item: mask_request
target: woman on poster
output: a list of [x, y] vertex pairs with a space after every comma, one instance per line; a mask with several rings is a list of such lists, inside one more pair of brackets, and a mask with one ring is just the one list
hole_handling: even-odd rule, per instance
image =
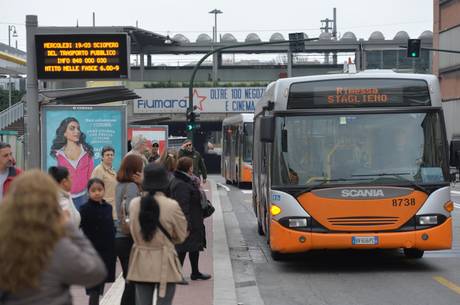
[[56, 135], [52, 143], [50, 155], [57, 160], [57, 166], [63, 166], [67, 168], [70, 174], [72, 182], [71, 195], [74, 203], [77, 209], [87, 201], [86, 185], [90, 178], [94, 167], [94, 162], [93, 158], [94, 154], [93, 147], [86, 142], [86, 135], [81, 131], [79, 121], [73, 117], [66, 117], [60, 124], [56, 131]]

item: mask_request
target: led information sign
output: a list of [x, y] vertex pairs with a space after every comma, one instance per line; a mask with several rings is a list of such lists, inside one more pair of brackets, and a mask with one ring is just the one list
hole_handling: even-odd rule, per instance
[[332, 107], [391, 106], [430, 106], [430, 95], [427, 84], [424, 80], [408, 79], [389, 79], [341, 79], [295, 83], [291, 85], [289, 95], [287, 107], [289, 109], [324, 108]]
[[37, 75], [38, 79], [124, 79], [128, 78], [128, 55], [127, 34], [79, 34], [53, 35], [49, 35], [36, 35]]

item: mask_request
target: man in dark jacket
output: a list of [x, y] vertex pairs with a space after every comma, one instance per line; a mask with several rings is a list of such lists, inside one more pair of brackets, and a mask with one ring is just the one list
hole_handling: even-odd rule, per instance
[[193, 161], [193, 174], [198, 177], [202, 178], [202, 183], [206, 183], [207, 175], [207, 170], [203, 159], [200, 153], [194, 149], [192, 145], [192, 141], [188, 139], [182, 145], [181, 149], [180, 149], [178, 154], [178, 158], [180, 158], [185, 156], [191, 158]]
[[12, 151], [10, 144], [0, 141], [0, 202], [1, 202], [9, 187], [9, 186], [14, 178], [21, 173], [21, 169], [14, 167], [15, 160], [13, 156]]

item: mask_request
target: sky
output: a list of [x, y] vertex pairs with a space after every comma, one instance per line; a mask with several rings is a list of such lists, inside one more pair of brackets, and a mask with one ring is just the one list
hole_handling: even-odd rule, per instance
[[[76, 26], [77, 22], [81, 26], [91, 26], [93, 11], [96, 15], [96, 26], [135, 26], [137, 21], [140, 28], [161, 34], [172, 36], [180, 32], [193, 42], [199, 34], [206, 33], [212, 37], [212, 29], [214, 25], [214, 15], [207, 13], [216, 8], [224, 13], [217, 16], [217, 27], [219, 34], [232, 33], [238, 41], [243, 41], [249, 33], [257, 33], [263, 41], [267, 41], [274, 32], [281, 32], [286, 38], [289, 32], [305, 32], [310, 37], [318, 37], [321, 25], [320, 20], [333, 17], [333, 7], [337, 8], [337, 26], [339, 35], [351, 30], [359, 38], [367, 39], [373, 31], [380, 30], [387, 39], [392, 39], [398, 31], [404, 30], [413, 38], [417, 38], [424, 30], [433, 30], [433, 0], [284, 0], [280, 1], [268, 0], [167, 0], [129, 1], [122, 4], [118, 1], [96, 0], [61, 1], [51, 0], [0, 0], [0, 42], [8, 44], [8, 25], [14, 25], [17, 31], [19, 48], [25, 51], [25, 15], [38, 15], [38, 26]], [[16, 38], [11, 37], [13, 47]]]

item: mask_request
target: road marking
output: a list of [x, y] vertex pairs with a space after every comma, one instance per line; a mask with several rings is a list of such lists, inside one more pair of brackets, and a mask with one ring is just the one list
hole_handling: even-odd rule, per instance
[[460, 195], [460, 191], [457, 191], [451, 190], [451, 193], [458, 195]]
[[241, 190], [242, 193], [247, 194], [252, 194], [252, 190]]
[[226, 186], [221, 183], [216, 183], [217, 185], [223, 188], [228, 192], [230, 192], [230, 188]]
[[124, 290], [124, 280], [122, 276], [122, 272], [120, 274], [116, 280], [112, 285], [109, 290], [105, 293], [100, 303], [100, 305], [108, 305], [119, 304]]
[[460, 209], [460, 204], [454, 204], [454, 206], [456, 209]]
[[432, 278], [442, 285], [450, 289], [458, 294], [460, 294], [460, 286], [456, 285], [455, 283], [451, 282], [445, 278], [440, 276], [436, 276]]

